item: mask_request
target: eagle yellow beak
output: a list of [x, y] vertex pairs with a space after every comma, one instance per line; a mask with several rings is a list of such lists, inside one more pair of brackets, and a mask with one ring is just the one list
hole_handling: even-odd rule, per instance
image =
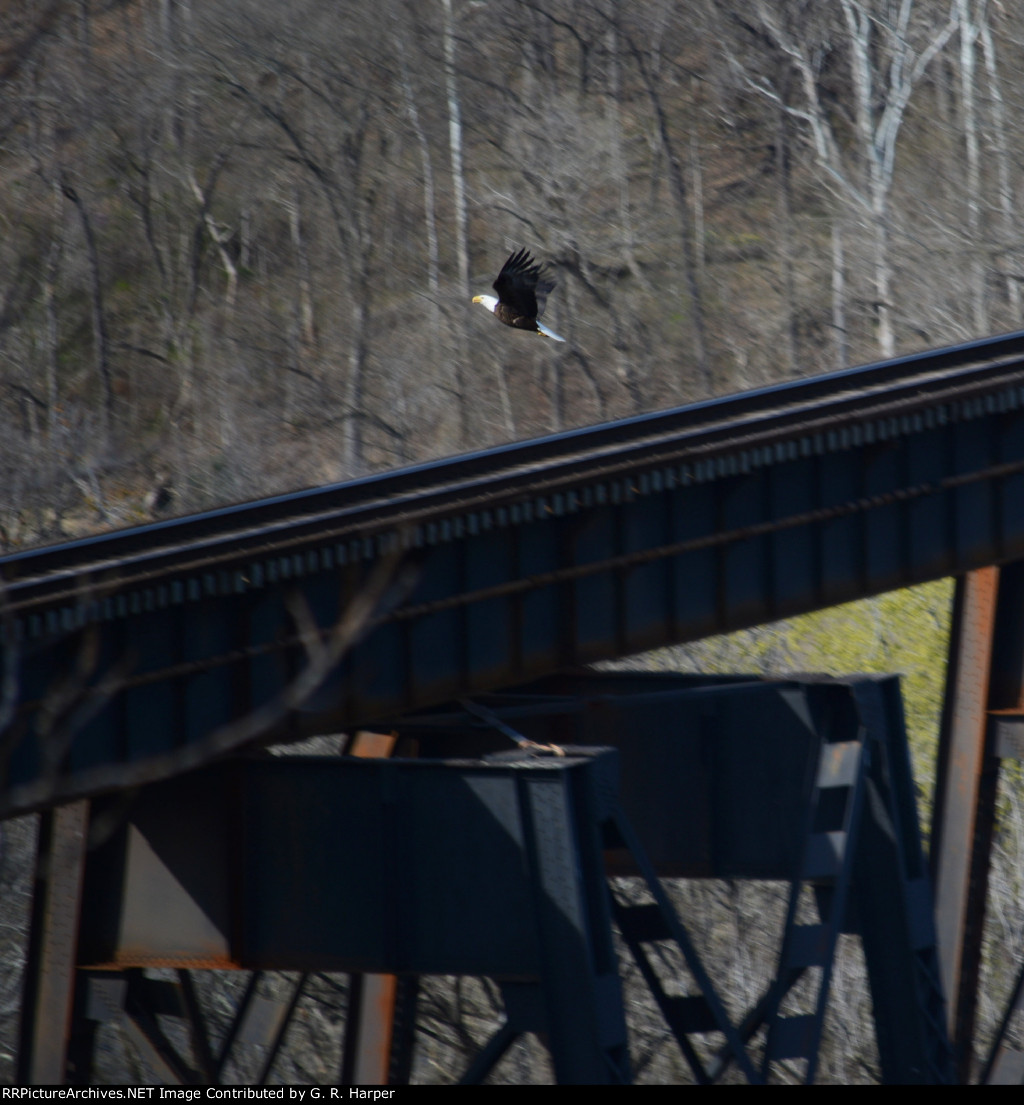
[[474, 296], [472, 300], [473, 303], [477, 303], [481, 302], [482, 298], [482, 296]]

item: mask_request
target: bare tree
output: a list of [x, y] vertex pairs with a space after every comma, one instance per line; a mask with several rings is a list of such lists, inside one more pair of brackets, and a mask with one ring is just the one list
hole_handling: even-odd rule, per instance
[[672, 69], [672, 62], [661, 48], [660, 36], [643, 38], [641, 27], [619, 24], [617, 32], [626, 45], [639, 73], [650, 104], [656, 132], [664, 153], [671, 192], [677, 205], [681, 244], [682, 268], [691, 315], [691, 335], [693, 360], [705, 394], [711, 394], [712, 378], [708, 355], [704, 298], [698, 275], [697, 245], [695, 239], [694, 220], [686, 178], [685, 159], [673, 131], [665, 98], [663, 69]]
[[996, 264], [1004, 273], [1006, 293], [1010, 311], [1010, 325], [1019, 327], [1024, 319], [1021, 295], [1021, 279], [1016, 270], [1019, 253], [1013, 246], [1018, 237], [1014, 191], [1012, 183], [1012, 141], [1008, 124], [1006, 107], [997, 57], [997, 50], [987, 5], [982, 3], [978, 23], [978, 36], [981, 46], [991, 107], [992, 128], [998, 197], [997, 202], [1000, 247], [996, 250]]
[[[936, 26], [929, 14], [909, 0], [893, 5], [839, 0], [843, 34], [835, 27], [809, 20], [802, 4], [771, 5], [758, 0], [753, 8], [762, 42], [784, 57], [795, 73], [797, 93], [792, 103], [766, 76], [743, 72], [749, 84], [803, 124], [826, 180], [840, 198], [865, 222], [871, 245], [872, 308], [876, 321], [877, 346], [882, 356], [893, 356], [896, 347], [891, 258], [893, 228], [891, 202], [898, 140], [914, 90], [935, 56], [943, 49], [957, 27], [954, 13]], [[844, 141], [826, 89], [825, 67], [840, 54], [849, 74], [851, 144]]]
[[63, 193], [73, 204], [80, 218], [87, 252], [91, 291], [91, 313], [95, 364], [102, 397], [101, 409], [103, 418], [102, 426], [104, 435], [108, 432], [113, 412], [113, 392], [110, 341], [104, 299], [104, 282], [100, 267], [99, 251], [91, 217], [87, 205], [67, 175], [62, 175], [61, 188]]
[[956, 0], [956, 12], [959, 40], [960, 90], [965, 152], [965, 224], [968, 246], [971, 256], [969, 269], [971, 294], [972, 322], [977, 333], [984, 333], [988, 330], [985, 288], [985, 268], [982, 257], [981, 180], [981, 166], [978, 113], [976, 103], [976, 72], [975, 59], [979, 30], [976, 14], [984, 18], [985, 1], [980, 2], [980, 13], [971, 11], [971, 0]]

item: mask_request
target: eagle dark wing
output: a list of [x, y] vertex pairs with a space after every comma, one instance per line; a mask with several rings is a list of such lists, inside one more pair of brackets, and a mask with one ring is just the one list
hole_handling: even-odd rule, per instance
[[522, 249], [508, 257], [493, 285], [498, 294], [499, 304], [508, 309], [507, 314], [517, 319], [533, 322], [543, 313], [547, 297], [554, 287], [554, 281], [547, 276], [540, 264], [536, 263], [526, 249]]

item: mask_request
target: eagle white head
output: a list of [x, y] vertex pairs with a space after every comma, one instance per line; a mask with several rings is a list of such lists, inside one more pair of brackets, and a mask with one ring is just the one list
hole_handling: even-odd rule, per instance
[[490, 295], [480, 295], [473, 297], [472, 302], [483, 306], [489, 310], [494, 312], [498, 304], [498, 299]]

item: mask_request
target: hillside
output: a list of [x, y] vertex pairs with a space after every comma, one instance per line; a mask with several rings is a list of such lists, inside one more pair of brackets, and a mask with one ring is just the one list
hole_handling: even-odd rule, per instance
[[[53, 0], [0, 15], [0, 212], [7, 230], [0, 243], [1, 548], [6, 549], [319, 482], [738, 389], [1019, 325], [1020, 35], [1007, 9], [959, 4], [960, 23], [939, 3], [901, 4], [897, 26], [859, 4], [676, 4], [532, 0], [355, 2], [235, 0]], [[559, 347], [504, 330], [469, 302], [519, 244], [552, 263], [559, 281], [546, 318], [569, 342]]]

